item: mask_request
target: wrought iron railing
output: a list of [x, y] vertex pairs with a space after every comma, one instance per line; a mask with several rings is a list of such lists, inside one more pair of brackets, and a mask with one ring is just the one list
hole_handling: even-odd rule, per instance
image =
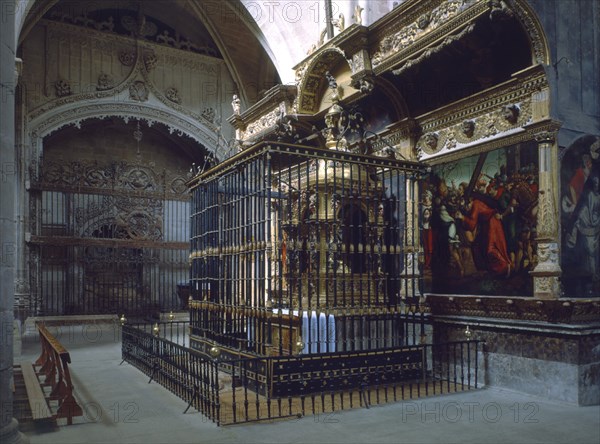
[[[220, 423], [218, 375], [218, 361], [213, 360], [197, 351], [193, 350], [173, 341], [184, 338], [179, 332], [179, 328], [171, 329], [172, 323], [158, 323], [154, 324], [142, 324], [122, 325], [122, 359], [133, 365], [149, 377], [149, 383], [155, 381], [188, 403], [188, 408], [192, 407], [216, 423]], [[185, 323], [179, 322], [178, 327]]]
[[475, 340], [458, 341], [436, 344], [407, 345], [395, 348], [294, 356], [243, 356], [233, 359], [220, 354], [217, 347], [208, 351], [196, 350], [185, 346], [186, 339], [184, 323], [165, 323], [123, 325], [122, 358], [139, 369], [153, 381], [158, 382], [187, 403], [186, 412], [191, 406], [217, 424], [224, 425], [321, 414], [359, 407], [368, 408], [372, 405], [475, 389], [481, 385], [482, 342]]

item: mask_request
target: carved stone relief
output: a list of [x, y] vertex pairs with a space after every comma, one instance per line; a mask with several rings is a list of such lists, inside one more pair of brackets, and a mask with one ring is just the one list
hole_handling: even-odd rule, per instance
[[148, 100], [149, 93], [146, 84], [142, 81], [137, 80], [131, 84], [129, 89], [130, 99], [141, 102], [144, 102]]
[[99, 91], [103, 91], [112, 89], [114, 86], [114, 80], [112, 76], [112, 75], [105, 73], [101, 73], [98, 78], [98, 82], [96, 88]]
[[72, 93], [70, 84], [68, 80], [67, 80], [62, 79], [55, 82], [55, 92], [57, 97], [63, 97], [68, 96]]
[[119, 54], [119, 59], [121, 63], [125, 66], [133, 66], [136, 60], [136, 56], [134, 52], [128, 51], [121, 51]]
[[215, 108], [210, 107], [209, 108], [205, 108], [203, 112], [202, 113], [202, 117], [208, 121], [212, 123], [215, 123], [216, 113], [214, 109]]
[[152, 72], [155, 68], [157, 66], [158, 60], [157, 56], [153, 53], [148, 53], [144, 55], [144, 65], [146, 69], [147, 72]]
[[246, 130], [242, 132], [242, 138], [244, 139], [255, 135], [276, 125], [279, 115], [280, 111], [280, 107], [278, 106], [270, 112], [251, 123], [247, 126]]
[[[40, 168], [40, 179], [33, 182], [36, 187], [52, 187], [66, 190], [88, 188], [128, 191], [156, 193], [154, 192], [179, 195], [185, 186], [186, 175], [166, 170], [161, 174], [157, 174], [153, 164], [143, 165], [135, 165], [122, 162], [118, 162], [107, 164], [100, 164], [96, 162], [74, 161], [70, 162], [60, 161], [45, 161]], [[36, 205], [32, 199], [30, 206]], [[34, 209], [30, 208], [30, 214]]]
[[169, 87], [165, 92], [165, 96], [171, 101], [175, 103], [179, 104], [181, 103], [181, 99], [178, 90], [174, 87]]

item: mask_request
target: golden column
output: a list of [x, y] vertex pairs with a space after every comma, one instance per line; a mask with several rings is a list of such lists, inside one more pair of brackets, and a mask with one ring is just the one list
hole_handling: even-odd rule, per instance
[[558, 200], [558, 160], [556, 140], [557, 128], [553, 127], [545, 131], [540, 132], [535, 135], [535, 139], [538, 143], [539, 169], [539, 206], [537, 218], [537, 236], [536, 240], [537, 246], [538, 264], [531, 273], [534, 280], [534, 297], [541, 299], [556, 299], [560, 296], [559, 279], [561, 272], [559, 261], [559, 209], [557, 204]]

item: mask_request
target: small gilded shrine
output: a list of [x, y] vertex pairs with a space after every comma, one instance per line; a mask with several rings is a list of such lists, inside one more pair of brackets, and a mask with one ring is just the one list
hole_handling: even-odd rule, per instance
[[[225, 357], [268, 357], [259, 390], [273, 394], [302, 393], [322, 387], [323, 382], [334, 389], [357, 387], [379, 374], [364, 363], [390, 369], [390, 380], [416, 379], [424, 372], [422, 348], [403, 349], [425, 334], [416, 322], [422, 315], [417, 268], [419, 250], [418, 217], [418, 183], [426, 168], [406, 149], [379, 138], [378, 132], [401, 114], [401, 110], [394, 110], [395, 116], [380, 120], [376, 103], [386, 95], [383, 91], [373, 92], [372, 78], [355, 78], [341, 48], [327, 46], [306, 59], [311, 67], [297, 72], [301, 83], [308, 80], [305, 94], [299, 94], [303, 87], [278, 86], [269, 91], [263, 100], [243, 113], [234, 105], [234, 115], [229, 119], [236, 129], [238, 154], [216, 165], [207, 165], [189, 182], [192, 191], [191, 288], [191, 347], [207, 352], [217, 346]], [[295, 358], [313, 356], [333, 371], [329, 381], [295, 381], [294, 376], [306, 362]], [[352, 40], [363, 38], [365, 28], [355, 25]], [[405, 131], [412, 123], [403, 122]]]
[[[265, 360], [257, 384], [262, 392], [299, 393], [318, 386], [318, 382], [293, 379], [299, 370], [297, 356], [312, 356], [332, 367], [331, 386], [340, 389], [370, 378], [387, 365], [394, 365], [393, 379], [410, 379], [429, 371], [426, 352], [415, 345], [442, 340], [439, 333], [427, 331], [423, 319], [443, 305], [426, 302], [444, 294], [444, 316], [462, 303], [461, 295], [474, 295], [484, 318], [491, 317], [480, 297], [536, 298], [537, 317], [564, 291], [559, 281], [577, 280], [580, 290], [598, 296], [598, 249], [585, 252], [585, 273], [572, 262], [585, 241], [584, 202], [597, 199], [598, 156], [587, 156], [588, 185], [576, 178], [577, 159], [566, 158], [572, 171], [561, 174], [565, 186], [560, 222], [557, 134], [560, 124], [550, 118], [550, 89], [544, 68], [550, 57], [542, 29], [524, 1], [447, 0], [430, 2], [406, 2], [367, 28], [357, 16], [353, 24], [321, 39], [295, 68], [296, 84], [274, 86], [253, 106], [243, 111], [236, 96], [229, 122], [235, 129], [235, 155], [218, 163], [206, 163], [188, 184], [192, 193], [191, 280], [191, 347], [207, 352], [216, 347], [228, 358], [249, 357]], [[594, 137], [578, 147], [578, 154], [597, 154]], [[558, 256], [567, 258], [564, 275]], [[367, 362], [374, 369], [360, 373]]]

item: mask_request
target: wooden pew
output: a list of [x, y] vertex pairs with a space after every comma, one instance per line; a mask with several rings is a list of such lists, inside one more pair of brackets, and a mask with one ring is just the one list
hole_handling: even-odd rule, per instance
[[52, 412], [42, 389], [34, 368], [32, 364], [27, 362], [22, 362], [20, 366], [21, 371], [25, 385], [26, 390], [33, 421], [45, 421], [54, 419], [54, 416]]
[[40, 357], [36, 361], [34, 365], [39, 367], [37, 378], [44, 375], [44, 382], [40, 380], [40, 384], [50, 386], [51, 388], [49, 399], [58, 401], [58, 408], [55, 418], [66, 418], [69, 425], [72, 424], [73, 417], [83, 415], [82, 409], [76, 401], [73, 395], [73, 386], [68, 365], [71, 361], [70, 354], [63, 346], [46, 328], [43, 324], [37, 324], [42, 350]]

